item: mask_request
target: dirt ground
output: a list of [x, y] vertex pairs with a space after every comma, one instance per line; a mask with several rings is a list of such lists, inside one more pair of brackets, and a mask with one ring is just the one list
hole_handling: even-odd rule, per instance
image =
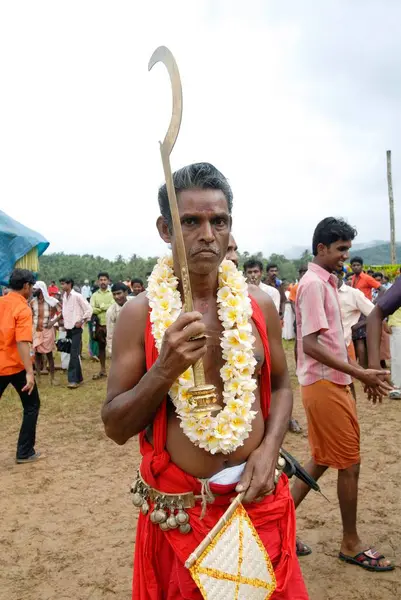
[[[37, 435], [37, 448], [46, 454], [46, 458], [34, 465], [16, 465], [14, 461], [16, 440], [20, 422], [19, 398], [10, 388], [0, 402], [0, 600], [130, 600], [136, 511], [130, 502], [129, 489], [139, 458], [137, 442], [133, 439], [123, 447], [116, 446], [104, 435], [99, 413], [107, 385], [102, 381], [90, 381], [97, 366], [85, 359], [84, 364], [85, 384], [80, 390], [67, 390], [65, 373], [57, 375], [62, 386], [50, 388], [45, 375], [40, 384], [42, 406]], [[359, 512], [360, 531], [366, 541], [373, 543], [400, 567], [401, 545], [401, 493], [399, 484], [401, 451], [401, 402], [387, 400], [381, 407], [371, 407], [360, 392], [358, 402], [362, 434], [363, 465], [361, 472]], [[300, 560], [311, 600], [401, 600], [401, 569], [385, 574], [368, 573], [359, 568], [343, 564], [336, 558], [341, 535], [335, 473], [329, 473], [321, 482], [330, 503], [312, 492], [298, 512], [298, 528], [301, 538], [313, 547], [313, 555]], [[302, 461], [308, 456], [306, 435], [288, 435], [284, 446]], [[294, 413], [304, 428], [306, 424], [299, 395], [296, 390]], [[290, 366], [293, 371], [292, 353], [288, 352]]]

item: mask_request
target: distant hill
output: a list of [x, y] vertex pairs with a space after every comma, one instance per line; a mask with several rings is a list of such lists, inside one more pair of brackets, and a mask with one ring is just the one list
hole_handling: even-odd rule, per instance
[[[391, 260], [390, 255], [390, 243], [384, 243], [371, 247], [365, 248], [360, 250], [352, 248], [350, 256], [351, 258], [357, 254], [358, 256], [362, 257], [365, 263], [369, 265], [379, 265], [390, 264]], [[398, 264], [401, 263], [401, 243], [396, 243], [396, 261]]]
[[[367, 242], [359, 242], [353, 243], [352, 250], [353, 253], [357, 252], [359, 255], [361, 250], [372, 250], [379, 246], [384, 246], [389, 244], [384, 240], [372, 240]], [[285, 248], [282, 253], [289, 259], [295, 259], [299, 258], [306, 248], [306, 246], [293, 246], [290, 248]], [[309, 247], [307, 251], [311, 252], [311, 247]]]

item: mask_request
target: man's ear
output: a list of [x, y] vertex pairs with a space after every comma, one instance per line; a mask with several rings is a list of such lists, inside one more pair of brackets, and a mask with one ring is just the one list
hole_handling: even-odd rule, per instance
[[160, 216], [159, 216], [156, 223], [159, 234], [162, 240], [167, 243], [171, 243], [171, 236], [166, 219], [164, 217]]

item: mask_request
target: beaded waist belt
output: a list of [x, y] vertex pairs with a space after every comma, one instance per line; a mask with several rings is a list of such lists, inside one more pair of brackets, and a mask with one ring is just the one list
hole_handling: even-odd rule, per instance
[[[159, 526], [162, 531], [166, 531], [178, 528], [182, 534], [188, 534], [191, 530], [191, 526], [189, 522], [190, 517], [186, 510], [195, 506], [196, 501], [202, 501], [202, 518], [206, 511], [207, 503], [213, 503], [215, 498], [218, 494], [211, 492], [209, 485], [209, 480], [199, 480], [202, 485], [202, 494], [196, 495], [192, 492], [186, 492], [179, 494], [170, 494], [153, 488], [145, 483], [138, 469], [136, 479], [131, 486], [132, 500], [133, 504], [140, 509], [143, 515], [147, 515], [151, 511], [149, 517], [152, 523]], [[285, 465], [285, 460], [280, 456], [278, 460], [275, 475], [276, 485]]]
[[194, 508], [196, 500], [203, 500], [203, 495], [196, 495], [192, 492], [187, 492], [180, 494], [170, 494], [155, 489], [149, 486], [142, 478], [138, 469], [136, 479], [131, 488], [132, 498], [133, 505], [141, 509], [142, 515], [147, 515], [151, 509], [149, 502], [154, 505], [149, 517], [152, 523], [159, 526], [163, 531], [179, 528], [180, 533], [187, 534], [192, 530], [189, 524], [189, 514], [183, 509]]

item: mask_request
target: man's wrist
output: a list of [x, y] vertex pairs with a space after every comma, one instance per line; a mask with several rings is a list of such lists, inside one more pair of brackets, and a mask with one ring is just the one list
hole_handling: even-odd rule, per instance
[[153, 375], [159, 378], [160, 383], [163, 385], [167, 385], [171, 387], [177, 378], [175, 375], [171, 376], [163, 366], [160, 362], [160, 359], [158, 358], [153, 365], [151, 370]]
[[364, 369], [362, 367], [354, 365], [350, 363], [348, 363], [349, 365], [349, 370], [348, 374], [352, 377], [358, 379], [361, 373]]

